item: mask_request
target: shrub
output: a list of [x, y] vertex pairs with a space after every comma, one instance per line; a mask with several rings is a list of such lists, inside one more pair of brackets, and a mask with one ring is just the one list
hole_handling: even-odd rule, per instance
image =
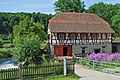
[[104, 61], [120, 61], [120, 53], [115, 53], [109, 54], [105, 53], [101, 53], [95, 54], [97, 53], [93, 53], [89, 55], [88, 54], [86, 58], [91, 60]]

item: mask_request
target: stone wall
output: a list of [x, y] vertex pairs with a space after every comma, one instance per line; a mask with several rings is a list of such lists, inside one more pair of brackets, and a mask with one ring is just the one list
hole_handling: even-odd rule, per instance
[[94, 52], [94, 49], [100, 49], [100, 52], [103, 53], [112, 53], [112, 45], [110, 44], [100, 44], [98, 45], [73, 45], [72, 48], [72, 53], [75, 54], [81, 54], [82, 56], [82, 48], [85, 47], [85, 53], [90, 53]]

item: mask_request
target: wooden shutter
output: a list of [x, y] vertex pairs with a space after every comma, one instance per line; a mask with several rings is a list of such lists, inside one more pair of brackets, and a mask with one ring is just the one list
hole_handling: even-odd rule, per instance
[[82, 33], [80, 33], [80, 38], [82, 41]]
[[100, 35], [101, 35], [101, 39], [103, 39], [103, 38], [102, 34], [103, 36], [102, 32]]
[[64, 40], [66, 40], [66, 33], [62, 33], [64, 34]]
[[109, 34], [105, 33], [106, 37], [106, 39], [108, 39], [108, 35]]
[[48, 39], [50, 39], [50, 34], [48, 34]]
[[60, 33], [57, 33], [57, 39], [60, 39]]
[[98, 33], [96, 33], [96, 40], [98, 40]]
[[88, 40], [88, 33], [86, 33], [86, 40]]

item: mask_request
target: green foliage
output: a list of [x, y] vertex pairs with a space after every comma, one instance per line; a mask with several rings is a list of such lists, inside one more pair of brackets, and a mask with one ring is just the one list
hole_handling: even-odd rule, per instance
[[30, 61], [28, 62], [32, 61], [36, 61], [39, 60], [39, 53], [41, 52], [40, 48], [42, 43], [42, 39], [41, 41], [39, 37], [40, 36], [34, 35], [30, 36], [21, 36], [16, 38], [18, 39], [15, 39], [16, 45], [15, 46], [15, 50], [14, 54], [13, 54], [15, 58], [19, 61]]
[[114, 38], [119, 36], [120, 38], [120, 9], [117, 14], [112, 17], [112, 26], [114, 27], [112, 27], [115, 31]]
[[38, 23], [34, 23], [31, 18], [31, 20], [30, 20], [27, 18], [24, 19], [24, 20], [19, 23], [19, 25], [15, 25], [14, 28], [14, 37], [22, 35], [37, 35], [35, 34], [39, 35], [40, 38], [44, 40], [46, 37], [44, 32], [44, 28], [43, 25], [42, 25]]
[[44, 30], [43, 32], [44, 27], [40, 24], [38, 23], [34, 23], [32, 19], [29, 20], [27, 16], [24, 20], [19, 23], [19, 25], [14, 26], [14, 42], [15, 50], [14, 54], [13, 54], [15, 58], [19, 61], [26, 61], [30, 62], [31, 61], [35, 61], [39, 60], [39, 54], [42, 53], [41, 48], [41, 44], [43, 44], [46, 39], [47, 39]]
[[7, 58], [13, 57], [12, 56], [12, 52], [13, 48], [0, 48], [0, 59]]
[[89, 9], [87, 11], [91, 13], [93, 13], [99, 16], [103, 19], [107, 21], [107, 23], [108, 21], [111, 26], [111, 20], [112, 16], [116, 15], [119, 9], [120, 5], [120, 4], [115, 4], [115, 5], [103, 3], [104, 2], [101, 2], [97, 3], [89, 7]]
[[15, 25], [18, 25], [20, 21], [24, 20], [25, 17], [28, 17], [29, 19], [33, 19], [33, 22], [42, 24], [43, 26], [44, 24], [44, 30], [47, 34], [47, 30], [48, 20], [54, 15], [50, 14], [43, 14], [38, 12], [38, 13], [33, 12], [35, 13], [22, 13], [24, 12], [18, 13], [10, 13], [0, 12], [0, 34], [6, 35], [10, 35], [8, 34], [13, 33], [13, 29]]
[[85, 10], [84, 6], [85, 8], [84, 2], [83, 2], [80, 0], [59, 0], [54, 3], [56, 13], [57, 12], [81, 12], [85, 11]]
[[4, 43], [3, 46], [3, 48], [11, 48], [12, 46], [12, 44], [10, 43]]
[[42, 54], [41, 59], [42, 57], [43, 63], [44, 64], [48, 64], [48, 62], [45, 56], [45, 54]]
[[0, 35], [0, 48], [3, 47], [4, 40], [2, 39], [4, 38], [3, 35]]
[[74, 75], [69, 75], [67, 76], [58, 76], [50, 77], [43, 79], [36, 79], [39, 80], [79, 80], [78, 76]]
[[107, 4], [102, 2], [98, 2], [100, 3], [97, 3], [89, 7], [89, 10], [88, 8], [87, 12], [96, 14], [97, 15], [108, 22], [110, 25], [111, 27], [112, 25], [112, 29], [116, 32], [115, 33], [112, 37], [114, 39], [118, 36], [120, 35], [119, 21], [119, 13], [118, 12], [120, 7], [120, 3], [119, 5], [118, 3], [113, 5], [114, 4]]

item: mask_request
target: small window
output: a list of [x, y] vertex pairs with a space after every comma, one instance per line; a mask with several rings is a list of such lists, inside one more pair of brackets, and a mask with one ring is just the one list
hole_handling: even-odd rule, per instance
[[102, 35], [102, 39], [106, 39], [106, 35], [103, 33]]
[[94, 32], [92, 35], [92, 39], [96, 40], [94, 39], [96, 39], [96, 34]]
[[85, 53], [85, 47], [82, 48], [82, 53]]
[[62, 41], [64, 38], [64, 34], [62, 33], [61, 32], [59, 36]]
[[86, 33], [83, 33], [82, 35], [82, 39], [85, 40], [86, 38]]
[[75, 34], [71, 34], [71, 39], [74, 40], [75, 38]]

